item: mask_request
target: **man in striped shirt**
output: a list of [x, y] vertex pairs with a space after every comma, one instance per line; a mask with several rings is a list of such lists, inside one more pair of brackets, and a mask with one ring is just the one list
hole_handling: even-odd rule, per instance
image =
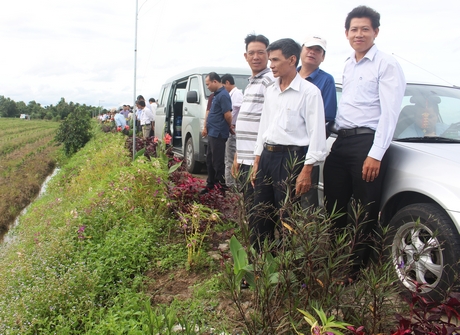
[[240, 184], [244, 196], [247, 212], [252, 208], [254, 191], [249, 179], [250, 171], [255, 159], [254, 151], [258, 132], [259, 124], [264, 102], [264, 97], [267, 87], [273, 83], [274, 79], [272, 72], [267, 66], [268, 62], [268, 55], [266, 49], [269, 45], [269, 41], [264, 35], [254, 35], [250, 34], [245, 38], [246, 50], [244, 56], [252, 71], [252, 75], [248, 80], [249, 82], [245, 90], [243, 101], [235, 127], [236, 137], [236, 152], [232, 169], [232, 175], [238, 176]]

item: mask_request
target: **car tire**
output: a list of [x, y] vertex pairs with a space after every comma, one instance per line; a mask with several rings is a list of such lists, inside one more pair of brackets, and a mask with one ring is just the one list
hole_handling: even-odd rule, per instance
[[389, 249], [394, 267], [401, 284], [406, 288], [414, 292], [417, 290], [417, 284], [423, 284], [418, 287], [420, 294], [434, 300], [439, 300], [445, 297], [445, 292], [456, 285], [457, 275], [459, 269], [458, 262], [458, 255], [460, 255], [460, 236], [452, 221], [444, 210], [436, 204], [420, 203], [406, 206], [397, 212], [390, 222], [390, 232], [388, 237]]
[[198, 173], [200, 172], [202, 168], [202, 164], [201, 163], [196, 161], [194, 157], [194, 150], [192, 137], [189, 137], [186, 142], [185, 148], [184, 151], [184, 158], [186, 166], [186, 170], [190, 173]]

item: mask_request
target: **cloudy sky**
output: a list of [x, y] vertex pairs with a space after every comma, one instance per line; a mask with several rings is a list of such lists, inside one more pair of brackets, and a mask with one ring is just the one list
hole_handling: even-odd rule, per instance
[[31, 99], [45, 106], [58, 103], [61, 98], [78, 103], [109, 108], [132, 103], [137, 94], [156, 98], [164, 80], [179, 72], [198, 66], [218, 66], [247, 67], [244, 58], [244, 37], [249, 33], [263, 34], [273, 41], [280, 38], [290, 37], [302, 44], [304, 36], [312, 34], [320, 35], [328, 40], [328, 50], [322, 68], [331, 73], [340, 83], [343, 61], [352, 52], [344, 34], [344, 21], [347, 14], [354, 7], [363, 4], [372, 7], [381, 13], [381, 28], [376, 43], [381, 50], [395, 55], [404, 69], [408, 81], [421, 81], [460, 85], [460, 33], [459, 22], [460, 0], [369, 0], [365, 1], [349, 0], [294, 0], [288, 1], [254, 0], [212, 1], [204, 0], [138, 0], [136, 83], [137, 89], [134, 93], [136, 24], [136, 0], [3, 0], [0, 9], [0, 39], [2, 46], [0, 54], [0, 95], [28, 103]]

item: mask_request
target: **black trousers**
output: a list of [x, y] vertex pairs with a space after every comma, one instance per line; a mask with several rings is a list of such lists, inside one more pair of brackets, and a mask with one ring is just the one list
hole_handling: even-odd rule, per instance
[[275, 237], [275, 230], [281, 216], [285, 217], [286, 213], [280, 213], [280, 210], [285, 203], [287, 198], [293, 201], [298, 201], [295, 198], [295, 185], [296, 179], [304, 165], [305, 157], [305, 150], [278, 152], [271, 152], [264, 149], [261, 155], [258, 167], [254, 190], [254, 205], [253, 212], [249, 219], [251, 234], [250, 242], [257, 250], [261, 249], [259, 243], [266, 239], [270, 242], [274, 241]]
[[208, 176], [207, 179], [207, 187], [212, 188], [216, 185], [220, 184], [221, 186], [225, 186], [225, 155], [226, 143], [227, 139], [225, 138], [208, 136], [208, 143], [206, 155], [207, 155], [206, 159]]
[[[362, 169], [364, 161], [367, 157], [374, 140], [374, 134], [364, 134], [345, 137], [338, 136], [331, 149], [330, 153], [326, 159], [324, 166], [324, 193], [327, 212], [332, 213], [334, 206], [339, 211], [346, 214], [334, 221], [336, 228], [342, 228], [346, 227], [348, 220], [347, 210], [349, 202], [352, 196], [359, 203], [365, 207], [366, 223], [362, 232], [364, 237], [370, 236], [377, 223], [380, 204], [382, 187], [387, 167], [387, 160], [384, 156], [381, 162], [379, 176], [372, 182], [367, 182], [362, 179]], [[356, 253], [357, 261], [361, 265], [365, 265], [370, 254], [369, 246]]]

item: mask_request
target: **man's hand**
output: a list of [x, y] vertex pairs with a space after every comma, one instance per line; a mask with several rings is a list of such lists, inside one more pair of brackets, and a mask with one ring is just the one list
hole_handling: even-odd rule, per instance
[[202, 131], [202, 135], [203, 139], [205, 137], [207, 137], [207, 129], [205, 126]]
[[237, 153], [235, 153], [235, 154], [232, 166], [231, 167], [231, 173], [232, 177], [236, 179], [238, 175], [239, 171], [239, 165], [237, 161]]
[[309, 164], [304, 166], [296, 180], [296, 195], [299, 196], [302, 194], [306, 193], [310, 190], [311, 186], [311, 174], [313, 167], [314, 166]]
[[235, 135], [235, 125], [232, 125], [229, 127], [229, 131], [231, 135]]
[[253, 166], [251, 173], [250, 180], [253, 187], [255, 187], [255, 182], [258, 169], [258, 165], [260, 160], [260, 156], [255, 156], [255, 158]]
[[363, 165], [362, 174], [362, 179], [366, 181], [366, 182], [370, 182], [374, 181], [374, 179], [378, 177], [380, 171], [380, 167], [381, 163], [380, 161], [368, 156], [365, 160]]

